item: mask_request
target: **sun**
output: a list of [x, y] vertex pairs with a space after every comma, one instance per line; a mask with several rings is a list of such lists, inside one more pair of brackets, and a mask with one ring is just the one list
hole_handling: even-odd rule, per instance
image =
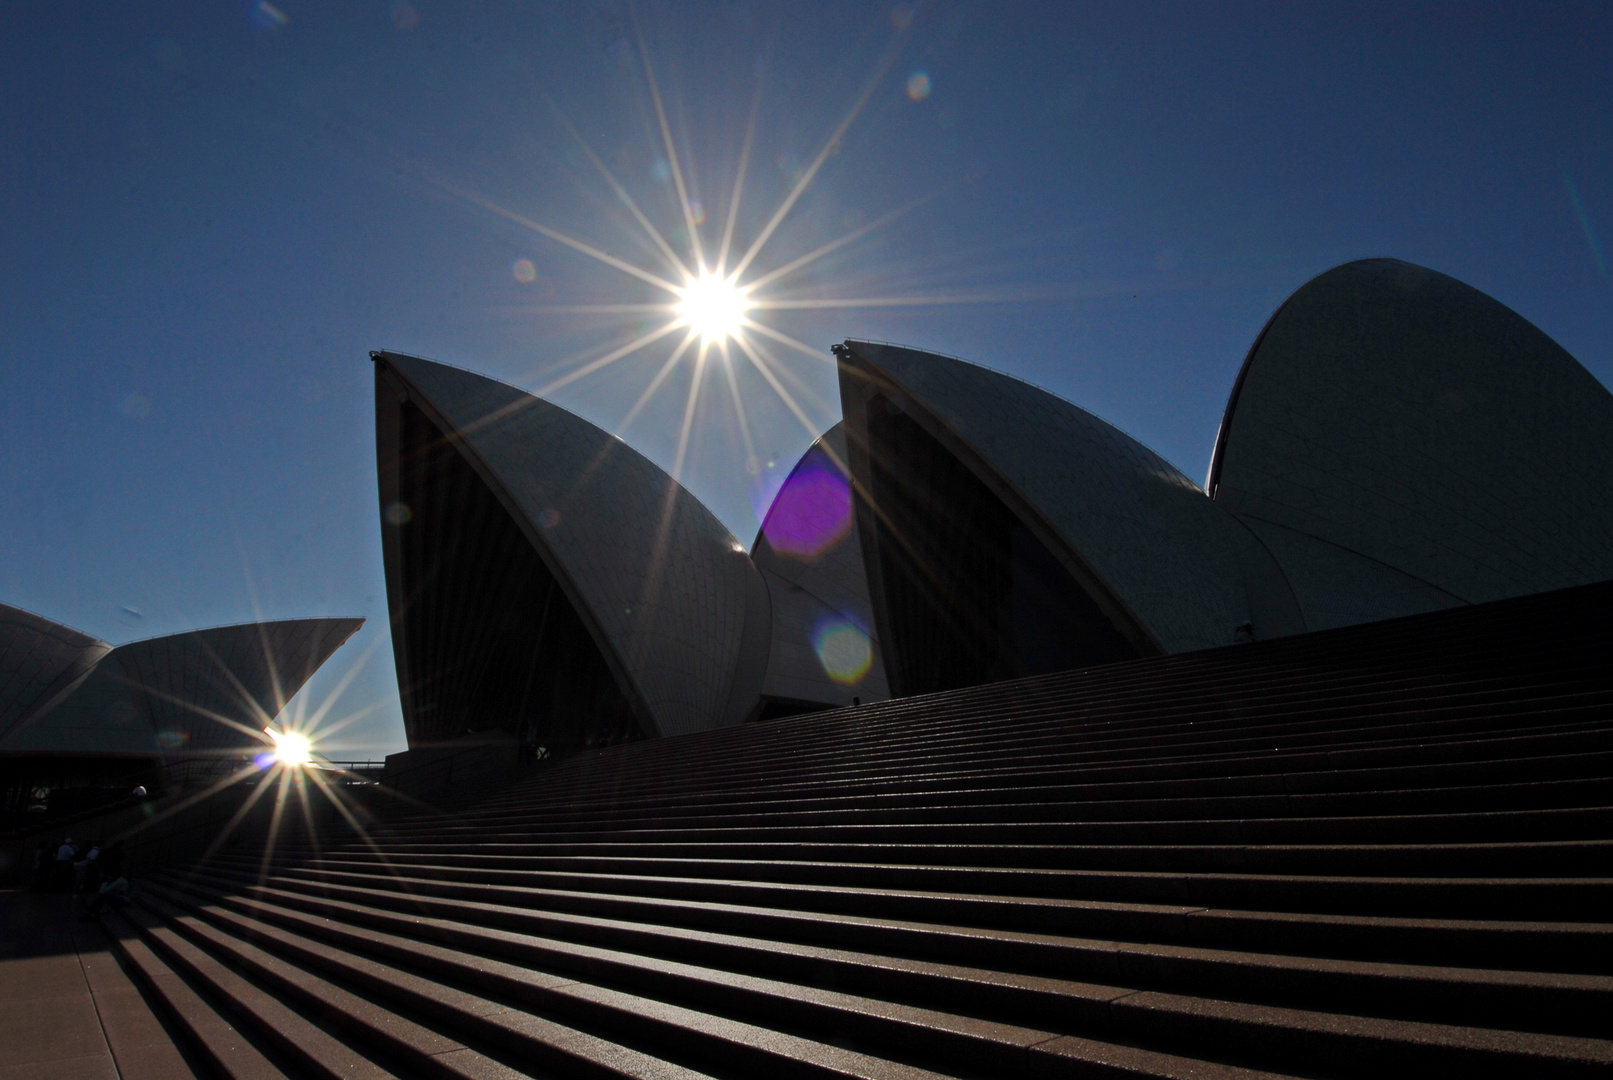
[[[1006, 298], [982, 294], [816, 296], [818, 283], [787, 285], [789, 279], [970, 179], [956, 178], [866, 221], [841, 219], [848, 230], [766, 270], [764, 253], [816, 177], [841, 150], [845, 136], [883, 84], [909, 37], [905, 23], [814, 157], [794, 170], [794, 183], [753, 233], [741, 214], [763, 86], [759, 77], [752, 96], [750, 117], [725, 198], [726, 208], [709, 214], [698, 198], [692, 160], [675, 138], [646, 41], [638, 34], [637, 50], [656, 128], [657, 176], [680, 211], [681, 223], [668, 232], [658, 227], [600, 155], [551, 100], [560, 123], [627, 215], [637, 222], [639, 248], [658, 265], [617, 254], [410, 164], [408, 171], [436, 188], [638, 281], [632, 299], [530, 306], [531, 314], [628, 316], [617, 343], [588, 347], [555, 365], [560, 371], [530, 392], [545, 399], [568, 386], [648, 349], [663, 353], [664, 361], [614, 429], [619, 439], [661, 388], [675, 386], [674, 373], [688, 368], [687, 395], [670, 472], [680, 482], [711, 373], [726, 383], [746, 464], [760, 460], [741, 388], [740, 371], [755, 372], [813, 440], [823, 432], [825, 416], [814, 416], [789, 386], [811, 391], [776, 352], [783, 348], [833, 369], [836, 362], [825, 349], [799, 340], [772, 323], [780, 313], [996, 302]], [[536, 264], [523, 256], [511, 267], [516, 281], [528, 285], [536, 279]], [[648, 300], [636, 296], [644, 284], [656, 290]]]
[[675, 309], [680, 320], [707, 343], [720, 343], [736, 335], [745, 322], [745, 313], [752, 305], [747, 291], [736, 286], [734, 280], [703, 271], [699, 277], [689, 279], [681, 292], [682, 298]]
[[311, 761], [311, 747], [309, 739], [304, 735], [292, 732], [277, 732], [265, 727], [265, 733], [269, 735], [275, 744], [274, 757], [281, 765], [292, 766], [302, 765]]

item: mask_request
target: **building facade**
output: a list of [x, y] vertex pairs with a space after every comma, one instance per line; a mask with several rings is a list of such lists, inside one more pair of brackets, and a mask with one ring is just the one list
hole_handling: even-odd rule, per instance
[[1204, 488], [1133, 438], [1071, 402], [990, 368], [917, 349], [852, 339], [836, 347], [843, 419], [806, 450], [775, 498], [749, 551], [673, 478], [610, 434], [550, 403], [471, 373], [392, 353], [375, 354], [383, 542], [405, 719], [412, 748], [530, 724], [555, 748], [697, 731], [767, 717], [1292, 634], [1613, 579], [1613, 397], [1563, 349], [1504, 305], [1442, 274], [1391, 260], [1365, 260], [1328, 271], [1293, 294], [1261, 332], [1232, 388]]
[[694, 731], [741, 722], [756, 706], [767, 659], [771, 620], [765, 585], [742, 545], [703, 505], [656, 465], [615, 437], [557, 406], [482, 376], [417, 358], [382, 352], [375, 356], [378, 456], [384, 559], [404, 720], [411, 750], [496, 731], [513, 736], [530, 722], [542, 744], [555, 750]]
[[23, 610], [0, 604], [0, 755], [110, 756], [160, 758], [183, 753], [233, 753], [264, 748], [262, 729], [273, 721], [290, 698], [365, 621], [358, 618], [320, 618], [240, 624], [190, 631], [114, 646]]
[[768, 509], [749, 553], [767, 585], [772, 613], [770, 653], [762, 691], [764, 717], [885, 699], [891, 695], [873, 614], [847, 460], [844, 424], [836, 424], [812, 445], [788, 475]]
[[1384, 259], [1349, 263], [1311, 280], [1279, 308], [1252, 347], [1229, 398], [1206, 484], [1213, 499], [1256, 533], [1280, 562], [1311, 630], [1591, 583], [1613, 578], [1613, 396], [1567, 352], [1514, 311], [1455, 279], [1411, 264]]
[[34, 614], [0, 603], [0, 820], [14, 827], [39, 819], [38, 815], [69, 813], [125, 796], [136, 783], [154, 787], [175, 769], [207, 775], [234, 767], [268, 747], [262, 730], [274, 722], [290, 698], [364, 622], [357, 618], [321, 618], [252, 623], [195, 630], [114, 646]]

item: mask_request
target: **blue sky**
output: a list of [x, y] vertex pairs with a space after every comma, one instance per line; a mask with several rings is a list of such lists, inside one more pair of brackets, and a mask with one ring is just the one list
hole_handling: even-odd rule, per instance
[[[772, 269], [904, 206], [907, 211], [780, 282], [774, 293], [798, 300], [971, 298], [932, 306], [810, 308], [764, 318], [824, 360], [776, 345], [787, 388], [813, 426], [828, 427], [839, 412], [827, 346], [847, 336], [904, 342], [983, 362], [1049, 388], [1117, 424], [1201, 479], [1233, 374], [1266, 317], [1307, 278], [1350, 258], [1393, 255], [1457, 276], [1508, 304], [1552, 335], [1606, 384], [1613, 382], [1613, 8], [1592, 4], [891, 4], [302, 2], [7, 3], [0, 24], [0, 598], [117, 642], [248, 618], [357, 613], [371, 620], [308, 688], [317, 700], [362, 661], [335, 713], [363, 712], [332, 752], [361, 757], [403, 748], [381, 570], [369, 350], [384, 347], [450, 362], [536, 390], [651, 323], [577, 307], [658, 301], [657, 289], [511, 220], [524, 217], [653, 270], [659, 257], [580, 147], [587, 145], [676, 249], [683, 217], [644, 71], [650, 60], [707, 246], [720, 236], [753, 102], [756, 128], [734, 235], [748, 246], [866, 89], [866, 103], [753, 265]], [[683, 471], [685, 482], [748, 543], [769, 481], [808, 445], [809, 433], [751, 366], [735, 365], [750, 451], [721, 380], [702, 385]], [[614, 431], [671, 351], [674, 338], [553, 391], [555, 400]], [[690, 381], [685, 363], [621, 434], [664, 466], [674, 464]]]

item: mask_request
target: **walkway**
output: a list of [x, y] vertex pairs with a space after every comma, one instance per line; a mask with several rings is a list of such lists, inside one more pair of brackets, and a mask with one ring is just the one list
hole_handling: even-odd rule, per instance
[[68, 908], [69, 896], [0, 889], [0, 1080], [193, 1080], [195, 1074], [140, 993], [109, 952], [106, 936], [98, 925], [77, 923]]

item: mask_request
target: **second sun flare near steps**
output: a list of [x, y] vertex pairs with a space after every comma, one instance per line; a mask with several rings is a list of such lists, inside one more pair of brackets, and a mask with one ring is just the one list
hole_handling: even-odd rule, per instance
[[366, 841], [332, 837], [315, 847], [235, 854], [151, 879], [136, 906], [106, 920], [126, 960], [219, 1075], [234, 1077], [1156, 1077], [1605, 1076], [1613, 1072], [1613, 583], [1276, 641], [1152, 659], [583, 753], [451, 814], [396, 819]]

